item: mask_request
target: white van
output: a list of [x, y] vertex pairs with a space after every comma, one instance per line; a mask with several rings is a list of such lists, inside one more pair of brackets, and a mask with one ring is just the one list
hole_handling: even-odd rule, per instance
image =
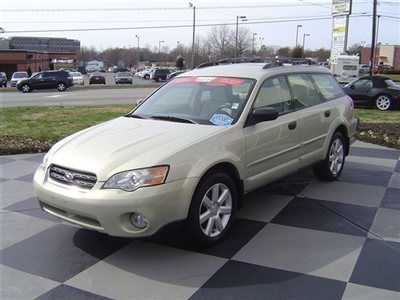
[[358, 78], [359, 74], [359, 56], [347, 55], [340, 55], [331, 59], [331, 71], [332, 73], [339, 83], [348, 83]]

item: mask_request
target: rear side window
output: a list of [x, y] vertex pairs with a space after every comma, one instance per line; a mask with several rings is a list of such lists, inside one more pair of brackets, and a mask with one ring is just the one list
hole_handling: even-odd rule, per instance
[[295, 108], [303, 108], [313, 106], [322, 103], [322, 101], [311, 79], [308, 75], [304, 74], [296, 74], [294, 75], [288, 75], [287, 77], [290, 85], [292, 89], [294, 100], [294, 104]]
[[311, 75], [310, 75], [318, 89], [321, 94], [325, 100], [330, 100], [338, 98], [343, 96], [344, 94], [342, 89], [338, 82], [330, 75], [328, 74], [313, 74]]

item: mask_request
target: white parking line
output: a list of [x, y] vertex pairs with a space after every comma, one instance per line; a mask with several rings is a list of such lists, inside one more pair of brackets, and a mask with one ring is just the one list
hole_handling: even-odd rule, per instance
[[73, 94], [69, 93], [70, 94], [59, 94], [47, 96], [44, 97], [47, 98], [57, 98], [62, 97], [73, 96], [77, 94]]

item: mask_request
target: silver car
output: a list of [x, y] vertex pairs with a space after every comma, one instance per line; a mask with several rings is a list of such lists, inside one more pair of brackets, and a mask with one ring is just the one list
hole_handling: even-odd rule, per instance
[[132, 111], [126, 115], [78, 132], [57, 143], [47, 154], [34, 176], [34, 190], [44, 211], [80, 226], [106, 233], [113, 236], [140, 237], [152, 235], [165, 225], [183, 219], [193, 239], [198, 245], [211, 245], [220, 241], [228, 233], [243, 195], [300, 169], [312, 167], [318, 179], [329, 181], [336, 180], [341, 174], [358, 121], [352, 117], [353, 103], [327, 69], [322, 67], [287, 67], [256, 64], [236, 64], [196, 69], [176, 77], [151, 94]]
[[10, 83], [11, 87], [16, 87], [17, 85], [21, 80], [29, 78], [29, 76], [27, 72], [14, 72], [11, 79]]

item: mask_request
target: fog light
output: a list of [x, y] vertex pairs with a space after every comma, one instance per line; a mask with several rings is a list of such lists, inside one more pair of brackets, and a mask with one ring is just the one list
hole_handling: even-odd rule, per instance
[[148, 221], [142, 214], [138, 213], [132, 213], [130, 219], [132, 224], [136, 227], [141, 229], [145, 228], [148, 224]]

